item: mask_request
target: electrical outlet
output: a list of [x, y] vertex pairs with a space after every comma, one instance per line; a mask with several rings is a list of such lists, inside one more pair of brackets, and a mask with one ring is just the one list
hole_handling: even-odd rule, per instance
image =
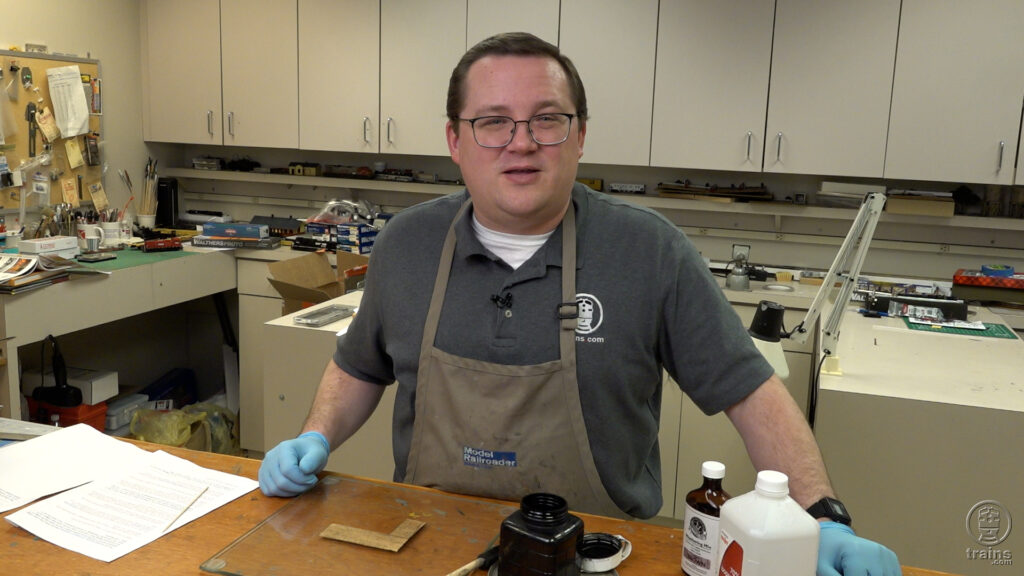
[[749, 256], [751, 247], [748, 245], [736, 244], [732, 244], [732, 260], [737, 261], [749, 261]]

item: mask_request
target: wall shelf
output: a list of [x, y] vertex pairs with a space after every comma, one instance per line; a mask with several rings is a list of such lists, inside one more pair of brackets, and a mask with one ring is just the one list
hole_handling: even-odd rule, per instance
[[433, 184], [382, 180], [303, 176], [246, 172], [204, 170], [177, 168], [164, 169], [162, 175], [184, 179], [250, 183], [274, 184], [296, 186], [389, 191], [415, 193], [433, 196], [441, 196], [462, 190], [463, 186], [443, 184]]
[[[464, 186], [458, 185], [324, 177], [318, 177], [260, 173], [169, 168], [163, 171], [164, 176], [197, 180], [268, 184], [397, 192], [440, 196], [460, 191]], [[852, 221], [858, 212], [853, 208], [810, 206], [778, 202], [727, 203], [662, 197], [654, 195], [611, 194], [618, 198], [660, 211], [701, 212], [775, 217], [776, 230], [781, 230], [781, 221], [785, 218]], [[881, 222], [905, 225], [1024, 231], [1024, 219], [969, 216], [937, 217], [883, 213]]]

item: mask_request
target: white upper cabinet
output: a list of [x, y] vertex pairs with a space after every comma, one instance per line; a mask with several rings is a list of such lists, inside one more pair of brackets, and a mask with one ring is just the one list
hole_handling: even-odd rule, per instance
[[950, 0], [903, 0], [902, 13], [884, 177], [891, 179], [900, 179], [1001, 184], [1012, 184], [1024, 92], [1024, 4], [1019, 0], [987, 0], [983, 2], [966, 2]]
[[763, 170], [771, 172], [881, 178], [884, 170], [890, 100], [900, 15], [900, 0], [862, 0], [855, 2], [843, 0], [777, 0]]
[[[224, 145], [286, 148], [298, 148], [298, 104], [297, 9], [296, 0], [221, 0], [221, 41], [224, 126]], [[190, 39], [182, 38], [180, 43], [187, 43]]]
[[622, 165], [648, 165], [649, 159], [658, 11], [658, 0], [638, 0], [627, 2], [615, 0], [561, 0], [560, 49], [573, 61], [581, 76], [586, 90], [590, 119], [587, 125], [583, 162]]
[[465, 51], [466, 43], [466, 0], [436, 0], [429, 2], [406, 0], [381, 0], [381, 39], [380, 152], [389, 153], [449, 156], [445, 136], [447, 87], [451, 72]]
[[222, 144], [221, 100], [220, 21], [218, 0], [148, 0], [141, 4], [142, 91], [143, 99], [143, 138], [147, 141], [194, 144]]
[[299, 148], [311, 150], [378, 153], [380, 138], [379, 105], [380, 89], [380, 12], [378, 0], [298, 0]]
[[774, 0], [662, 0], [660, 7], [650, 164], [654, 166], [757, 172], [761, 167], [771, 54]]
[[554, 45], [558, 46], [559, 20], [559, 0], [523, 0], [512, 2], [505, 0], [467, 0], [467, 49], [493, 35], [504, 32], [528, 32]]

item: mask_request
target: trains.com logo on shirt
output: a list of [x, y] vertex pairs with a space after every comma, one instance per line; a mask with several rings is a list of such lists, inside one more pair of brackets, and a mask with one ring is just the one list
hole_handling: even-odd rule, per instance
[[602, 342], [603, 338], [592, 337], [594, 336], [586, 337], [597, 331], [603, 321], [603, 308], [599, 300], [594, 295], [582, 293], [576, 295], [576, 301], [578, 308], [578, 313], [577, 326], [575, 331], [577, 335], [576, 338], [577, 342]]

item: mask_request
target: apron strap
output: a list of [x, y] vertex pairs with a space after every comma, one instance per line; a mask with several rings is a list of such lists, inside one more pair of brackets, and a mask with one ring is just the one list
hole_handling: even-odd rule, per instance
[[560, 357], [566, 370], [570, 369], [575, 373], [576, 360], [575, 355], [575, 333], [578, 323], [579, 308], [576, 298], [576, 250], [577, 246], [575, 222], [575, 210], [571, 198], [562, 222], [562, 301], [558, 306], [558, 315], [561, 327], [559, 334], [560, 350]]
[[424, 326], [424, 333], [421, 345], [419, 363], [421, 367], [428, 359], [434, 344], [447, 287], [456, 244], [456, 236], [455, 232], [456, 224], [472, 204], [471, 198], [467, 198], [455, 216], [448, 230], [440, 257], [430, 304]]

